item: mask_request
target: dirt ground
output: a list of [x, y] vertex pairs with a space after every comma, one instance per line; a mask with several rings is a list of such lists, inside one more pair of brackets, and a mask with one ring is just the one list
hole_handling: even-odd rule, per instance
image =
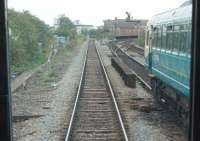
[[60, 49], [50, 64], [43, 67], [30, 78], [25, 86], [19, 89], [19, 90], [12, 94], [13, 112], [13, 127], [14, 141], [59, 141], [64, 140], [64, 137], [71, 113], [72, 108], [76, 93], [81, 73], [83, 63], [83, 59], [86, 52], [86, 42], [81, 45], [76, 47], [73, 49]]
[[106, 69], [108, 73], [116, 95], [123, 119], [131, 141], [187, 141], [187, 137], [180, 127], [178, 118], [170, 111], [162, 107], [157, 103], [149, 92], [145, 90], [138, 81], [135, 88], [128, 88], [124, 83], [119, 75], [114, 69], [111, 65], [110, 58], [112, 54], [107, 46], [103, 46], [99, 44], [98, 46], [102, 55]]
[[[61, 49], [61, 53], [56, 56], [53, 63], [43, 68], [31, 77], [25, 87], [19, 89], [17, 92], [13, 93], [13, 111], [14, 141], [63, 141], [64, 137], [71, 113], [75, 96], [81, 73], [84, 55], [86, 52], [86, 41], [83, 45], [79, 46], [72, 50], [65, 51]], [[138, 81], [136, 88], [127, 88], [119, 75], [111, 65], [110, 61], [111, 53], [107, 46], [101, 46], [97, 44], [103, 57], [104, 62], [113, 86], [120, 108], [123, 119], [131, 141], [187, 141], [187, 138], [185, 134], [178, 125], [178, 119], [174, 116], [173, 112], [167, 110], [157, 104], [151, 94], [144, 89]]]

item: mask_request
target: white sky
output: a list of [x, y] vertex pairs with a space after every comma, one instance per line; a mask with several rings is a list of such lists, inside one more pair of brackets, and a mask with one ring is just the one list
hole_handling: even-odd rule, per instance
[[72, 20], [80, 20], [81, 24], [85, 24], [102, 25], [104, 19], [114, 19], [115, 17], [122, 18], [126, 18], [125, 11], [131, 12], [132, 18], [142, 18], [149, 19], [154, 15], [161, 12], [178, 7], [186, 0], [8, 0], [8, 7], [20, 11], [25, 10], [29, 10], [33, 14], [37, 16], [42, 20], [43, 20], [48, 24], [52, 25], [56, 17], [61, 14], [65, 14], [67, 16]]

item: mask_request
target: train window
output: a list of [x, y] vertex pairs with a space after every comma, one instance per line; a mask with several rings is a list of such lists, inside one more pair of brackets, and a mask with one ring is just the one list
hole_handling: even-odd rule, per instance
[[188, 25], [184, 24], [186, 25], [181, 25], [180, 32], [180, 52], [182, 53], [186, 53], [188, 49], [189, 46], [189, 49], [191, 45], [191, 41], [189, 41], [188, 33], [191, 34], [191, 30], [189, 30]]
[[187, 39], [187, 31], [183, 31], [182, 33], [181, 31], [181, 37], [180, 35], [181, 39], [181, 43], [180, 48], [181, 46], [181, 52], [186, 53]]
[[173, 26], [171, 25], [169, 26], [167, 26], [167, 31], [172, 31], [173, 30]]
[[181, 29], [181, 25], [176, 25], [174, 26], [174, 30], [175, 40], [174, 45], [176, 49], [175, 48], [175, 52], [181, 52], [181, 47], [182, 49], [181, 43], [182, 45], [181, 40], [181, 38], [182, 34], [180, 30]]
[[153, 28], [153, 34], [152, 32], [153, 36], [152, 39], [153, 37], [152, 42], [152, 47], [157, 48], [158, 40], [158, 28], [156, 27]]
[[162, 47], [162, 27], [160, 26], [158, 27], [157, 40], [157, 46], [160, 50]]
[[146, 45], [149, 46], [149, 31], [147, 31], [146, 36]]
[[[172, 26], [168, 26], [167, 29], [167, 48], [170, 52], [171, 51], [173, 50], [173, 46], [174, 34], [172, 28], [173, 30]], [[169, 29], [169, 27], [170, 27], [170, 28]]]
[[162, 30], [162, 48], [165, 49], [166, 49], [166, 45], [167, 37], [167, 32], [166, 34], [167, 29], [165, 25], [163, 25]]
[[179, 25], [175, 25], [174, 27], [174, 31], [179, 31], [181, 28], [181, 26]]
[[153, 32], [151, 36], [152, 42], [152, 48], [155, 48], [155, 36]]
[[173, 36], [174, 43], [173, 44], [172, 51], [178, 53], [180, 49], [180, 32], [178, 31], [174, 31], [173, 34], [174, 38]]
[[172, 49], [172, 51], [178, 53], [180, 49], [180, 26], [179, 25], [175, 25], [174, 28], [173, 34], [174, 38], [174, 43]]
[[179, 45], [179, 49], [180, 53], [183, 53], [184, 47], [184, 42], [187, 41], [183, 39], [185, 39], [184, 36], [184, 32], [181, 32], [180, 30], [179, 35], [180, 39], [179, 42], [180, 40]]
[[187, 25], [180, 25], [180, 30], [187, 30]]
[[186, 51], [189, 57], [191, 53], [191, 43], [192, 39], [191, 41], [192, 38], [191, 33], [191, 29], [189, 29], [187, 33], [187, 40]]

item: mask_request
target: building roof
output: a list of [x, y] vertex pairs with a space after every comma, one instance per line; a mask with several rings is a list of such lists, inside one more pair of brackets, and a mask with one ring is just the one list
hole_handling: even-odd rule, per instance
[[92, 25], [88, 25], [78, 24], [80, 25], [76, 25], [74, 26], [85, 27], [95, 27]]
[[104, 27], [106, 23], [107, 24], [118, 27], [123, 28], [132, 28], [138, 25], [141, 26], [143, 25], [144, 27], [146, 25], [148, 20], [143, 20], [139, 19], [127, 21], [126, 19], [117, 19], [113, 20], [104, 20]]
[[146, 25], [147, 21], [148, 20], [137, 20], [125, 21], [127, 20], [119, 21], [117, 19], [116, 26], [119, 27], [124, 28], [122, 27], [126, 28], [124, 27], [129, 28], [133, 28], [131, 27]]

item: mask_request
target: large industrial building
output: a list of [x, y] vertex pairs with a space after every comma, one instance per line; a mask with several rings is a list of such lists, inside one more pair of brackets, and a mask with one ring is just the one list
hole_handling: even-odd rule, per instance
[[113, 36], [114, 37], [118, 39], [118, 38], [122, 39], [120, 38], [137, 38], [142, 34], [144, 34], [144, 30], [147, 23], [147, 20], [143, 20], [137, 19], [139, 20], [133, 20], [119, 19], [115, 18], [115, 20], [104, 20], [104, 30], [111, 32]]

